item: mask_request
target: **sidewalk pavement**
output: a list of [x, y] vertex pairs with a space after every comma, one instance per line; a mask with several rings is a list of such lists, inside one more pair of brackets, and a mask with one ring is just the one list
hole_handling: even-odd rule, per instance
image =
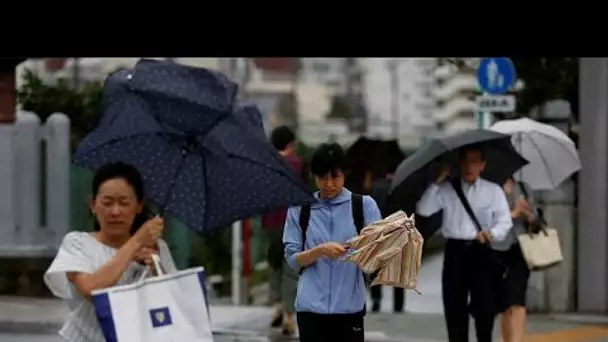
[[[0, 296], [0, 332], [11, 333], [24, 333], [55, 334], [62, 326], [68, 312], [67, 307], [61, 300], [7, 296]], [[271, 313], [270, 308], [265, 307], [243, 306], [211, 305], [210, 310], [213, 330], [220, 334], [227, 333], [235, 329], [245, 329], [250, 326], [256, 328], [263, 322], [265, 324]]]

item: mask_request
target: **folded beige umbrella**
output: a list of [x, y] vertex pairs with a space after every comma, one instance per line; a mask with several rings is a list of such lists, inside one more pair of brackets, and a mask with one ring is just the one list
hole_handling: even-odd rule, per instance
[[372, 285], [382, 284], [416, 290], [417, 281], [421, 262], [423, 238], [416, 228], [413, 213], [409, 218], [403, 211], [399, 211], [386, 218], [371, 224], [364, 228], [359, 235], [346, 242], [346, 246], [352, 249], [344, 259], [357, 264], [362, 271], [368, 274], [379, 271]]

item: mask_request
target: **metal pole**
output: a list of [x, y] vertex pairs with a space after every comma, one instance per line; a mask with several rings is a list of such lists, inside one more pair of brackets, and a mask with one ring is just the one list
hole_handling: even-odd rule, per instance
[[[481, 129], [489, 129], [492, 123], [492, 113], [490, 112], [486, 112], [478, 111], [476, 114], [477, 127]], [[483, 95], [487, 95], [487, 93], [483, 93]]]
[[240, 305], [242, 302], [242, 271], [243, 267], [242, 262], [242, 225], [241, 221], [236, 221], [231, 225], [232, 231], [232, 274], [231, 281], [232, 303], [234, 305]]
[[78, 88], [80, 84], [80, 58], [73, 58], [73, 84], [74, 88]]
[[398, 60], [390, 59], [387, 63], [387, 67], [389, 74], [390, 78], [391, 96], [391, 107], [392, 125], [393, 135], [395, 139], [399, 139], [400, 130], [399, 95], [399, 85], [398, 64]]

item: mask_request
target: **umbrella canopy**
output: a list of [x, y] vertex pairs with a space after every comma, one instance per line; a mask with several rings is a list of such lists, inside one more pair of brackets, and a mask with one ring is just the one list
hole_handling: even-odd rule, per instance
[[397, 140], [389, 140], [373, 139], [365, 137], [360, 137], [346, 150], [346, 157], [350, 168], [356, 168], [360, 167], [371, 171], [382, 176], [387, 172], [392, 173], [399, 163], [405, 158], [405, 154], [401, 150], [398, 144]]
[[[165, 78], [157, 78], [156, 62], [141, 66], [132, 73], [114, 73], [103, 96], [110, 93], [110, 98], [104, 101], [105, 110], [99, 124], [79, 145], [74, 157], [75, 164], [95, 169], [112, 162], [123, 162], [132, 164], [142, 173], [148, 198], [166, 212], [172, 214], [197, 232], [207, 232], [242, 218], [258, 215], [278, 208], [306, 203], [313, 199], [307, 188], [294, 176], [260, 132], [259, 127], [251, 125], [245, 111], [232, 103], [234, 86], [215, 73], [196, 72], [189, 76], [183, 70], [196, 69], [168, 63], [159, 69], [165, 70]], [[179, 89], [196, 88], [199, 95], [206, 85], [212, 85], [204, 96], [193, 101], [189, 92], [181, 93], [174, 89], [166, 94], [159, 93], [165, 88], [154, 84], [161, 81]], [[145, 88], [139, 77], [149, 81], [150, 89]], [[180, 85], [180, 79], [189, 79], [187, 86]], [[186, 122], [193, 127], [182, 127]], [[204, 97], [214, 99], [205, 102]]]
[[408, 217], [403, 211], [399, 211], [382, 220], [369, 225], [362, 230], [360, 235], [349, 240], [346, 245], [351, 249], [345, 259], [357, 264], [362, 271], [369, 274], [379, 271], [372, 285], [382, 284], [411, 289], [416, 289], [417, 280], [421, 262], [423, 239], [415, 227], [414, 216]]
[[574, 173], [582, 168], [575, 144], [567, 135], [555, 127], [526, 118], [498, 121], [490, 129], [494, 131], [509, 134], [512, 138], [513, 145], [518, 152], [530, 162], [515, 174], [515, 179], [527, 183], [534, 190], [550, 190], [555, 188]]
[[452, 175], [459, 176], [457, 152], [461, 148], [469, 146], [478, 146], [483, 149], [486, 162], [486, 167], [482, 174], [483, 178], [502, 185], [513, 173], [528, 163], [513, 147], [509, 135], [487, 130], [470, 130], [458, 134], [438, 139], [432, 139], [421, 146], [415, 153], [400, 164], [393, 179], [387, 205], [394, 210], [403, 210], [408, 213], [414, 213], [416, 204], [430, 183], [436, 181], [440, 164], [448, 164], [453, 168]]

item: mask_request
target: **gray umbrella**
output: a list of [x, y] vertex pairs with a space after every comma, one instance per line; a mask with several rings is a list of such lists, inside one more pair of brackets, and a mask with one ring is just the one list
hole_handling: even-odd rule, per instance
[[550, 190], [555, 188], [574, 173], [581, 169], [581, 165], [575, 144], [567, 135], [555, 127], [526, 118], [500, 121], [491, 126], [491, 130], [511, 135], [513, 145], [518, 152], [528, 160], [529, 164], [520, 169], [515, 175], [516, 180], [526, 183], [534, 190]]

